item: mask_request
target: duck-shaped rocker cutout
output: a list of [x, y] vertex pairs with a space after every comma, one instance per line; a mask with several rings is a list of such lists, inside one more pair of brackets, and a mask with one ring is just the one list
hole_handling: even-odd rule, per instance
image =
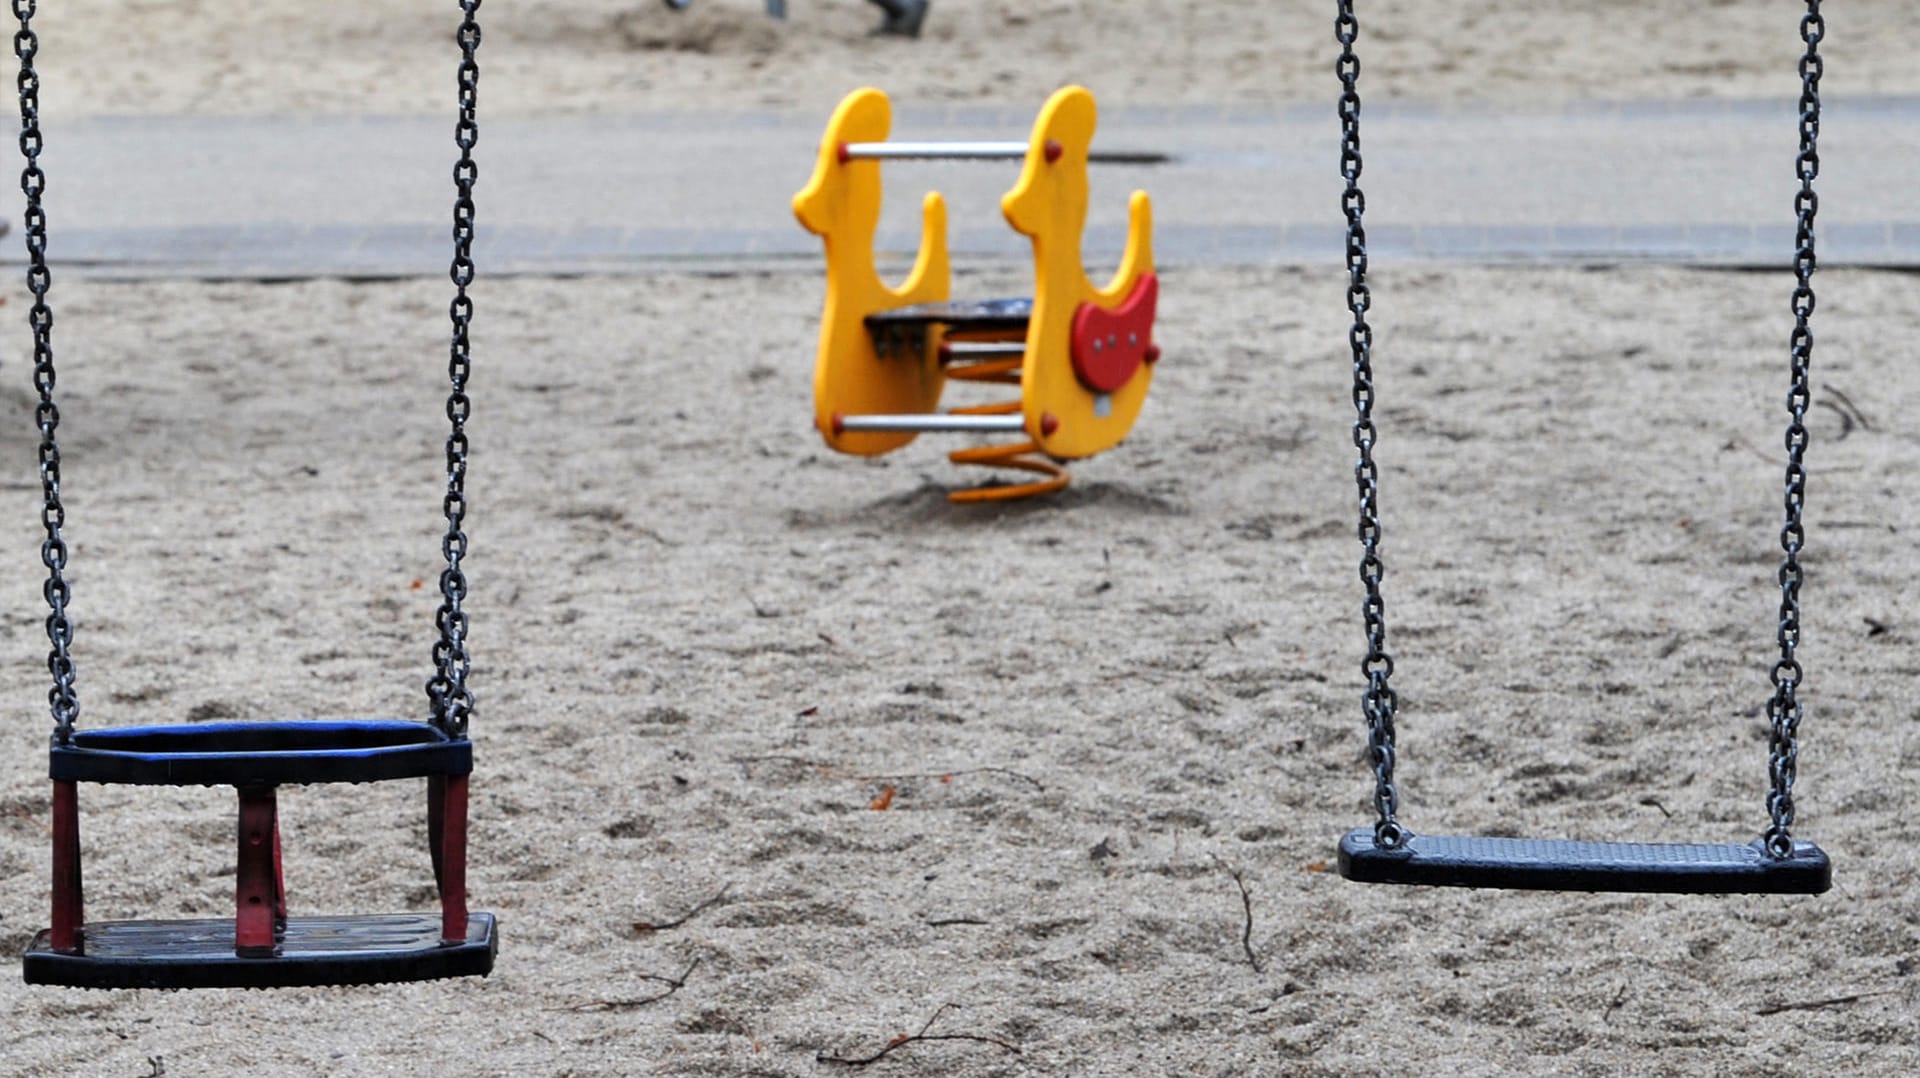
[[883, 363], [864, 319], [877, 311], [944, 300], [949, 296], [951, 272], [947, 245], [945, 201], [937, 191], [923, 197], [922, 240], [914, 267], [899, 288], [890, 287], [878, 276], [873, 243], [881, 212], [880, 161], [844, 159], [842, 146], [885, 140], [891, 125], [891, 102], [881, 90], [865, 88], [848, 95], [835, 110], [826, 130], [811, 181], [793, 200], [793, 209], [802, 226], [822, 237], [827, 269], [826, 290], [814, 376], [816, 424], [831, 448], [846, 454], [879, 455], [912, 441], [913, 432], [849, 432], [835, 429], [835, 414], [926, 413], [938, 406], [945, 380], [933, 348], [918, 356], [889, 356]]
[[[800, 222], [825, 240], [827, 289], [815, 375], [816, 425], [831, 448], [866, 456], [886, 452], [927, 431], [1019, 434], [1022, 441], [954, 450], [953, 462], [1022, 469], [1040, 475], [1036, 481], [955, 491], [952, 501], [1006, 500], [1059, 490], [1070, 480], [1058, 462], [1090, 456], [1121, 442], [1138, 418], [1159, 353], [1151, 338], [1158, 288], [1152, 265], [1150, 201], [1143, 191], [1130, 196], [1128, 240], [1118, 272], [1104, 288], [1090, 282], [1079, 257], [1089, 198], [1087, 170], [1096, 118], [1095, 100], [1086, 89], [1072, 85], [1055, 93], [1044, 106], [1027, 143], [885, 143], [891, 108], [882, 92], [865, 88], [844, 99], [827, 127], [811, 182], [793, 201]], [[879, 160], [890, 157], [1025, 158], [1019, 180], [1001, 201], [1008, 222], [1032, 241], [1036, 271], [1032, 298], [946, 303], [949, 282], [944, 203], [936, 192], [923, 202], [923, 237], [916, 265], [900, 289], [886, 287], [876, 273], [872, 245], [880, 210]], [[936, 411], [947, 380], [1020, 386], [1020, 399]]]

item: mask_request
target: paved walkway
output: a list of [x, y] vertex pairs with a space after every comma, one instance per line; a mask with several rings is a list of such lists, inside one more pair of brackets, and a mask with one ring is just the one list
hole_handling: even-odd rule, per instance
[[[1533, 110], [1372, 105], [1366, 116], [1366, 183], [1372, 244], [1380, 258], [1650, 260], [1716, 264], [1783, 265], [1791, 250], [1796, 130], [1790, 102], [1581, 104]], [[444, 273], [451, 194], [451, 121], [444, 118], [159, 118], [98, 119], [50, 127], [45, 155], [56, 268], [105, 274], [267, 277], [315, 275], [401, 276]], [[817, 259], [817, 243], [791, 220], [787, 200], [807, 177], [823, 117], [756, 112], [505, 119], [483, 123], [479, 258], [485, 273], [637, 272], [677, 265]], [[1121, 248], [1125, 193], [1137, 185], [1155, 194], [1157, 255], [1164, 264], [1334, 263], [1341, 255], [1335, 120], [1328, 107], [1108, 109], [1096, 147], [1169, 151], [1172, 164], [1097, 169], [1086, 249], [1095, 271]], [[1822, 141], [1821, 252], [1826, 263], [1920, 266], [1920, 98], [1830, 101]], [[999, 219], [996, 200], [1014, 175], [1007, 163], [891, 163], [882, 247], [910, 255], [920, 191], [936, 186], [950, 197], [953, 248], [960, 259], [1024, 258], [1024, 245]], [[905, 138], [1025, 138], [1029, 111], [969, 106], [901, 112], [894, 133]], [[0, 213], [18, 222], [18, 189], [0, 200]], [[6, 262], [21, 260], [17, 234], [0, 247]]]

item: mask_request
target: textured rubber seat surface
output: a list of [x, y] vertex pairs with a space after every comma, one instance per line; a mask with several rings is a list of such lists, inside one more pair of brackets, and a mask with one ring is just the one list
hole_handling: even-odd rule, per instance
[[1487, 888], [1613, 892], [1818, 894], [1830, 887], [1830, 864], [1825, 853], [1812, 843], [1797, 843], [1792, 857], [1776, 860], [1757, 841], [1750, 844], [1658, 844], [1414, 835], [1398, 850], [1377, 849], [1371, 827], [1350, 831], [1340, 842], [1338, 860], [1341, 875], [1358, 882]]
[[957, 301], [911, 305], [878, 312], [866, 316], [865, 322], [870, 330], [886, 328], [921, 328], [934, 325], [944, 325], [950, 333], [997, 330], [1025, 330], [1032, 315], [1032, 300], [1027, 297], [974, 301]]
[[405, 914], [290, 918], [279, 957], [243, 958], [235, 956], [233, 919], [87, 923], [83, 929], [83, 954], [61, 954], [50, 949], [48, 931], [38, 934], [22, 960], [26, 983], [88, 988], [257, 988], [366, 984], [487, 975], [492, 968], [498, 944], [494, 917], [486, 913], [470, 914], [465, 943], [441, 945], [439, 914]]
[[397, 720], [367, 720], [200, 724], [77, 730], [71, 744], [50, 750], [50, 775], [54, 780], [119, 784], [271, 786], [285, 784], [377, 781], [439, 775], [463, 775], [472, 772], [471, 741], [451, 738], [430, 724]]

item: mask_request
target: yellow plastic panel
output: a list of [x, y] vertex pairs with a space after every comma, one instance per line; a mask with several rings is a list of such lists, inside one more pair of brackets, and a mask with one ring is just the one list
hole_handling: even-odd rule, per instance
[[891, 127], [891, 105], [883, 91], [867, 87], [851, 93], [837, 107], [825, 131], [811, 180], [792, 200], [799, 223], [824, 239], [827, 284], [814, 377], [815, 423], [830, 448], [849, 454], [879, 455], [912, 441], [914, 433], [836, 433], [832, 417], [838, 414], [925, 413], [935, 409], [945, 384], [937, 354], [939, 334], [928, 333], [925, 348], [912, 355], [879, 356], [863, 321], [868, 314], [911, 304], [943, 301], [949, 298], [950, 272], [944, 199], [935, 191], [923, 197], [921, 243], [913, 269], [898, 288], [888, 286], [877, 273], [873, 244], [882, 208], [881, 162], [874, 160], [842, 161], [841, 148], [848, 143], [885, 141]]
[[1095, 99], [1084, 87], [1068, 86], [1053, 94], [1035, 122], [1020, 178], [1001, 201], [1007, 222], [1032, 240], [1036, 275], [1022, 386], [1022, 408], [1027, 430], [1045, 453], [1059, 459], [1080, 459], [1116, 445], [1131, 430], [1147, 395], [1154, 364], [1144, 363], [1125, 384], [1106, 396], [1085, 387], [1073, 371], [1070, 348], [1073, 321], [1080, 304], [1091, 303], [1105, 309], [1115, 308], [1130, 295], [1142, 274], [1153, 272], [1150, 200], [1145, 192], [1135, 191], [1130, 197], [1128, 240], [1118, 271], [1105, 287], [1096, 287], [1083, 270], [1081, 244], [1089, 197], [1087, 157], [1097, 120]]

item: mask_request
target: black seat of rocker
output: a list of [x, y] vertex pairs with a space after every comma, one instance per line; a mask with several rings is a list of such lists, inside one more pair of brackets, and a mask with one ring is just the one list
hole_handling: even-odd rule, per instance
[[1831, 886], [1828, 856], [1812, 843], [1795, 842], [1792, 857], [1772, 858], [1758, 840], [1750, 844], [1663, 844], [1416, 835], [1394, 850], [1377, 847], [1371, 827], [1350, 831], [1340, 842], [1338, 859], [1341, 875], [1357, 882], [1488, 888], [1614, 892], [1819, 894]]
[[472, 771], [472, 742], [452, 738], [430, 724], [398, 720], [358, 720], [196, 724], [115, 728], [75, 731], [69, 744], [52, 746], [49, 769], [53, 780], [142, 785], [212, 785], [257, 786], [343, 782], [356, 783], [420, 777], [464, 775]]
[[870, 331], [890, 328], [921, 329], [936, 325], [945, 326], [950, 333], [1025, 330], [1032, 314], [1032, 300], [1027, 297], [972, 301], [956, 301], [910, 305], [866, 315], [865, 323]]

